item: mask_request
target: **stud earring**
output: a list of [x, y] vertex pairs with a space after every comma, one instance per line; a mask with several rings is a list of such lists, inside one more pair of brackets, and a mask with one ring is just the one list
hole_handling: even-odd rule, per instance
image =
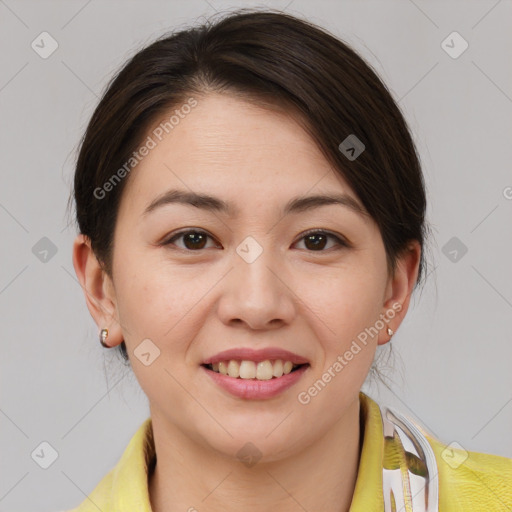
[[100, 332], [99, 337], [100, 342], [103, 347], [108, 348], [112, 348], [104, 342], [106, 341], [106, 340], [108, 336], [108, 330], [107, 328], [103, 328]]
[[392, 337], [394, 333], [394, 331], [390, 328], [388, 326], [387, 330], [387, 334]]

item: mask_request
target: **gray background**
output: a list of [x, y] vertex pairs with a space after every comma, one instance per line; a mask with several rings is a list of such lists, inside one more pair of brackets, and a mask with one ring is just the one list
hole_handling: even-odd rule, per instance
[[[90, 317], [70, 259], [74, 228], [67, 225], [66, 208], [77, 144], [108, 79], [130, 55], [165, 31], [197, 22], [219, 10], [258, 4], [204, 0], [167, 2], [115, 1], [28, 1], [0, 0], [1, 73], [0, 78], [0, 137], [1, 145], [0, 232], [1, 236], [0, 299], [2, 344], [0, 413], [1, 445], [0, 511], [49, 511], [70, 508], [80, 503], [119, 458], [129, 440], [149, 412], [146, 399], [135, 380], [97, 340], [97, 328]], [[409, 122], [421, 156], [429, 194], [428, 217], [434, 228], [429, 260], [431, 272], [422, 295], [417, 294], [405, 321], [393, 339], [395, 359], [392, 390], [370, 383], [366, 389], [375, 399], [393, 406], [418, 421], [446, 444], [455, 441], [466, 449], [512, 457], [512, 265], [512, 143], [512, 69], [510, 65], [512, 34], [512, 6], [510, 1], [323, 1], [285, 0], [266, 4], [310, 19], [350, 43], [374, 66], [391, 90]], [[30, 454], [45, 440], [58, 451], [58, 458], [46, 471], [33, 461]], [[43, 60], [30, 46], [43, 30], [49, 32], [60, 46], [51, 56]], [[440, 43], [455, 30], [470, 44], [459, 58], [450, 58]], [[42, 261], [38, 243], [44, 236], [51, 240], [57, 252]], [[459, 251], [457, 261], [453, 261], [453, 247]], [[462, 243], [468, 251], [461, 257]]]

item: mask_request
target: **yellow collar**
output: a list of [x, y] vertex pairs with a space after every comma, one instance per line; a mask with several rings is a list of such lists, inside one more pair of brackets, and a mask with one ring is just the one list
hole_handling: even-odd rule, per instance
[[[104, 512], [118, 512], [128, 510], [136, 510], [140, 512], [151, 512], [148, 488], [148, 472], [154, 463], [155, 451], [151, 418], [149, 417], [142, 424], [131, 439], [117, 465], [107, 474], [81, 506], [75, 512], [87, 512], [91, 510], [98, 510], [96, 506]], [[383, 434], [379, 405], [362, 392], [360, 393], [361, 415], [364, 426], [364, 435], [360, 462], [355, 490], [350, 512], [383, 511], [382, 474], [381, 464], [383, 449]]]
[[384, 511], [383, 501], [382, 468], [383, 453], [384, 449], [383, 438], [383, 430], [382, 419], [379, 405], [365, 394], [361, 392], [359, 393], [361, 410], [360, 415], [363, 421], [364, 428], [362, 450], [359, 465], [357, 478], [350, 510], [352, 512]]
[[[439, 472], [439, 511], [460, 512], [498, 510], [512, 510], [512, 459], [498, 456], [465, 451], [447, 446], [424, 432], [435, 455]], [[147, 418], [133, 436], [117, 464], [99, 483], [82, 504], [69, 512], [124, 512], [136, 510], [140, 512], [151, 512], [148, 490], [148, 472], [156, 461], [151, 418]], [[397, 450], [385, 451], [384, 427], [380, 406], [361, 391], [360, 396], [361, 422], [364, 428], [358, 473], [350, 512], [384, 512], [383, 481], [383, 462], [394, 463], [393, 456], [397, 456]]]

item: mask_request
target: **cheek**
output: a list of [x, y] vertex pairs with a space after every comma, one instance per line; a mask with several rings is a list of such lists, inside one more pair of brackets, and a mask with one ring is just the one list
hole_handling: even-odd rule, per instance
[[160, 354], [155, 363], [155, 367], [172, 368], [172, 372], [185, 373], [189, 364], [193, 366], [198, 363], [189, 361], [189, 350], [192, 340], [196, 339], [212, 306], [209, 301], [211, 290], [219, 280], [218, 276], [225, 272], [215, 269], [208, 272], [198, 266], [181, 266], [153, 258], [148, 254], [135, 258], [136, 251], [132, 251], [117, 269], [118, 310], [126, 344], [132, 355], [143, 340], [149, 339], [160, 349]]
[[374, 324], [380, 314], [382, 305], [381, 300], [384, 290], [384, 281], [379, 273], [379, 269], [373, 268], [371, 264], [358, 267], [354, 266], [338, 269], [327, 276], [310, 275], [307, 279], [303, 280], [300, 288], [299, 295], [316, 316], [323, 336], [319, 335], [319, 339], [326, 339], [339, 346], [349, 341], [367, 327]]
[[308, 315], [315, 320], [316, 329], [315, 336], [321, 344], [317, 367], [313, 369], [311, 394], [306, 390], [306, 399], [315, 397], [315, 407], [323, 408], [334, 402], [342, 407], [350, 396], [356, 396], [366, 378], [374, 358], [378, 337], [378, 329], [373, 328], [381, 312], [385, 281], [385, 268], [370, 259], [359, 258], [358, 263], [338, 269], [330, 274], [327, 279], [320, 279], [316, 276], [310, 276], [302, 292], [306, 298], [306, 290], [316, 290], [308, 296], [308, 305], [316, 315]]
[[189, 302], [194, 299], [189, 282], [188, 288], [183, 286], [184, 277], [177, 268], [173, 269], [157, 261], [153, 261], [147, 252], [143, 254], [134, 247], [126, 247], [124, 251], [125, 257], [119, 258], [115, 269], [116, 283], [116, 295], [119, 318], [125, 335], [125, 341], [133, 350], [143, 339], [150, 338], [159, 347], [167, 332], [167, 338], [172, 337], [171, 333], [179, 327], [179, 320], [186, 316], [187, 311], [190, 307]]
[[[301, 388], [297, 397], [300, 406], [319, 419], [317, 428], [328, 428], [334, 418], [339, 418], [343, 412], [357, 396], [367, 376], [374, 358], [378, 335], [371, 328], [379, 317], [380, 312], [381, 282], [373, 273], [340, 272], [337, 277], [326, 281], [322, 291], [310, 295], [308, 304], [315, 313], [316, 337], [320, 343], [319, 359], [310, 376]], [[324, 413], [332, 410], [332, 415]]]
[[[175, 405], [186, 399], [178, 382], [187, 382], [189, 368], [185, 363], [190, 341], [194, 339], [201, 324], [197, 317], [198, 308], [193, 308], [200, 298], [201, 286], [191, 285], [194, 281], [175, 270], [165, 269], [160, 266], [142, 266], [134, 273], [126, 260], [124, 269], [118, 272], [119, 282], [118, 309], [125, 342], [132, 362], [132, 369], [141, 387], [152, 402], [172, 395]], [[143, 360], [147, 352], [149, 357]]]

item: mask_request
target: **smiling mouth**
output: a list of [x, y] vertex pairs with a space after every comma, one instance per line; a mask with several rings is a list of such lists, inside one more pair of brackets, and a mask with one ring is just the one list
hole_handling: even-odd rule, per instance
[[294, 364], [289, 361], [277, 360], [273, 361], [269, 360], [258, 362], [229, 360], [211, 364], [202, 364], [202, 366], [209, 370], [235, 379], [244, 380], [261, 380], [261, 381], [277, 379], [283, 376], [296, 371], [302, 367], [309, 366], [309, 363], [301, 364]]

